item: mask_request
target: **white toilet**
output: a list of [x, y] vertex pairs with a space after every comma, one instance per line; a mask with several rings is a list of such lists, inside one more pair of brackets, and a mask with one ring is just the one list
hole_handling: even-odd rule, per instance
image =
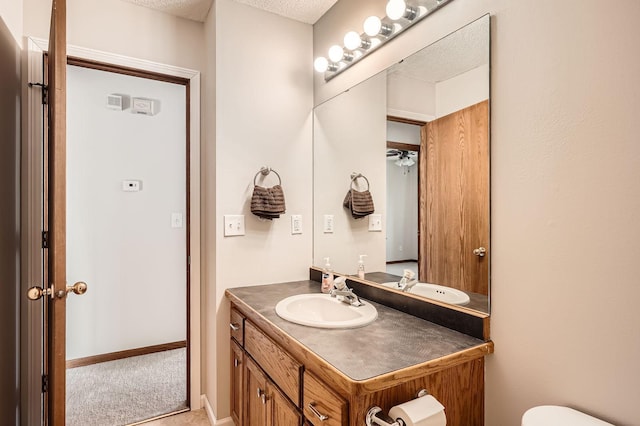
[[615, 426], [610, 423], [598, 419], [573, 409], [567, 407], [557, 406], [539, 406], [527, 410], [523, 416], [521, 426]]

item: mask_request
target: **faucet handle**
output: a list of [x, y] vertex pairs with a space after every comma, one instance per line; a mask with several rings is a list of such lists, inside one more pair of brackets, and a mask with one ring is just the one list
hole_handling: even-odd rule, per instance
[[334, 279], [333, 284], [334, 288], [338, 290], [342, 290], [346, 288], [346, 278], [342, 276], [341, 276]]

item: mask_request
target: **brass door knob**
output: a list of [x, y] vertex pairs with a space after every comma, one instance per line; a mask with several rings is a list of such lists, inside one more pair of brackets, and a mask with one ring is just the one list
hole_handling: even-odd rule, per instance
[[473, 254], [480, 257], [484, 257], [486, 253], [486, 248], [482, 247], [480, 247], [473, 250]]
[[73, 286], [67, 286], [66, 288], [66, 292], [67, 294], [71, 292], [72, 292], [78, 295], [81, 295], [87, 292], [87, 285], [85, 282], [79, 281], [80, 282], [76, 282]]
[[38, 300], [44, 296], [49, 296], [59, 298], [64, 298], [68, 293], [72, 292], [78, 295], [86, 294], [87, 288], [87, 284], [81, 281], [76, 283], [72, 286], [66, 286], [66, 290], [61, 290], [55, 291], [53, 285], [49, 288], [44, 289], [40, 287], [36, 286], [32, 287], [27, 291], [27, 298], [33, 301]]
[[51, 295], [53, 291], [53, 287], [45, 289], [42, 288], [37, 286], [35, 286], [28, 289], [27, 294], [28, 299], [32, 301], [38, 300], [44, 296]]

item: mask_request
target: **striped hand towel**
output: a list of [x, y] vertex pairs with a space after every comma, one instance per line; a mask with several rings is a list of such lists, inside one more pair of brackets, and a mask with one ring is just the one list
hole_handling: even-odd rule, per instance
[[353, 218], [357, 219], [365, 217], [375, 212], [373, 200], [369, 190], [361, 191], [350, 189], [347, 193], [343, 202], [344, 207], [350, 210]]
[[284, 195], [281, 185], [276, 185], [270, 188], [261, 187], [256, 185], [253, 192], [251, 202], [251, 212], [259, 217], [270, 220], [275, 218], [279, 218], [281, 213], [282, 215], [286, 211]]

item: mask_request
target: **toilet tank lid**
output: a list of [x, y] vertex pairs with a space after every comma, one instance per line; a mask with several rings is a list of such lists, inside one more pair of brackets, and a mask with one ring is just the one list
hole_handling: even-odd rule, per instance
[[613, 425], [568, 407], [556, 406], [542, 406], [534, 407], [526, 411], [522, 419], [522, 426], [564, 426], [568, 425], [577, 426], [615, 426]]

